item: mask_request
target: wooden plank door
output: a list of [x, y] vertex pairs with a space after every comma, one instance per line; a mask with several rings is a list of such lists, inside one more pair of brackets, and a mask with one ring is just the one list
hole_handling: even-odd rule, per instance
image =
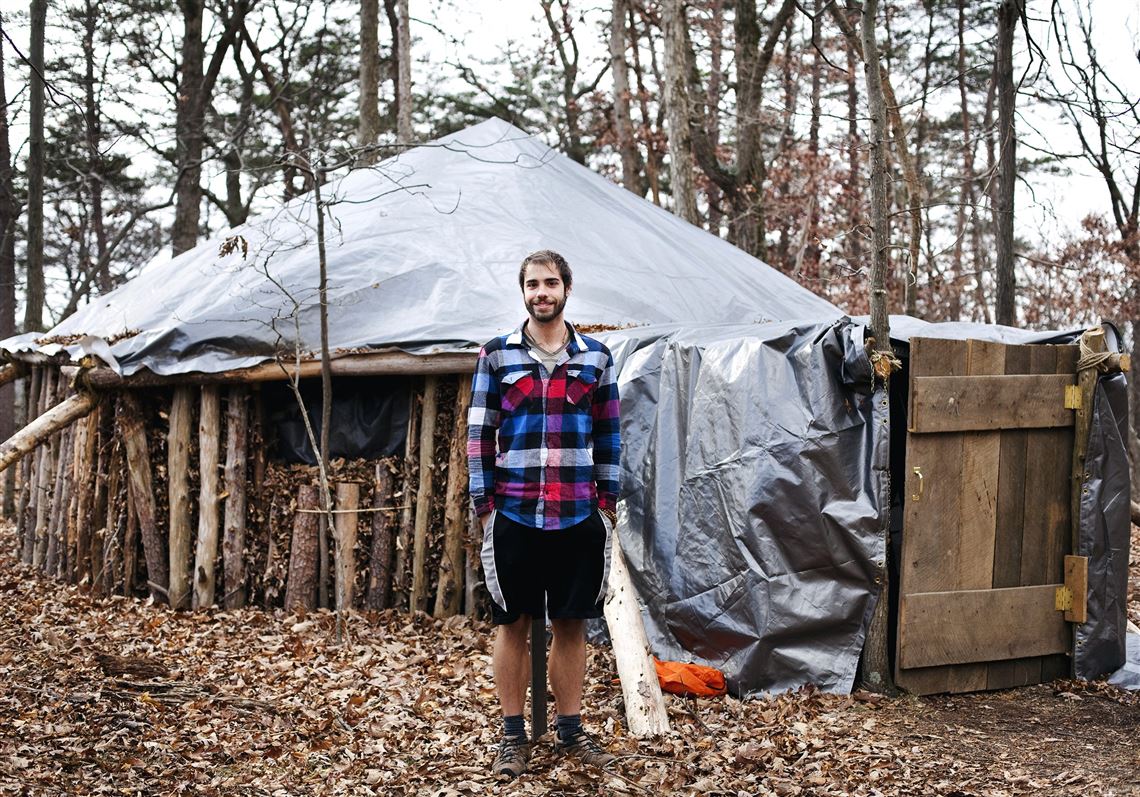
[[1051, 680], [1068, 674], [1072, 633], [1054, 603], [1056, 588], [1063, 583], [1064, 557], [1070, 549], [1070, 484], [1073, 438], [1073, 411], [1065, 408], [1065, 386], [1075, 384], [1077, 346], [1021, 346], [983, 342], [915, 338], [911, 340], [905, 507], [900, 569], [900, 598], [895, 680], [905, 689], [918, 694], [996, 689]]

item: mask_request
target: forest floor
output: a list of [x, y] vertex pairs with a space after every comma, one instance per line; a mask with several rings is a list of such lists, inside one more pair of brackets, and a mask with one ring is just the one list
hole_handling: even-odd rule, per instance
[[[1100, 684], [1063, 681], [1008, 691], [927, 698], [825, 695], [810, 689], [741, 701], [730, 698], [689, 700], [667, 696], [673, 732], [663, 739], [641, 742], [623, 734], [622, 701], [610, 650], [590, 648], [585, 721], [620, 757], [611, 775], [553, 756], [548, 733], [535, 749], [529, 773], [509, 783], [487, 774], [499, 726], [490, 672], [489, 627], [459, 617], [445, 622], [386, 613], [351, 615], [346, 641], [337, 644], [331, 614], [287, 615], [256, 610], [177, 613], [139, 600], [93, 599], [80, 590], [35, 576], [8, 553], [0, 553], [0, 795], [112, 794], [155, 795], [611, 795], [941, 795], [948, 797], [1015, 795], [1140, 795], [1140, 696]], [[1134, 529], [1129, 614], [1140, 623], [1140, 530]], [[12, 527], [0, 525], [0, 552], [16, 551]]]

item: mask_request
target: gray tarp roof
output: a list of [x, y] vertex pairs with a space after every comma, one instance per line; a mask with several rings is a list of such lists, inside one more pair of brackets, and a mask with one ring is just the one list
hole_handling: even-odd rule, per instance
[[[518, 264], [527, 252], [550, 247], [566, 256], [574, 270], [574, 289], [567, 315], [575, 322], [616, 326], [837, 319], [841, 311], [762, 262], [613, 183], [503, 121], [494, 119], [408, 151], [324, 186], [322, 197], [331, 202], [327, 227], [331, 346], [334, 351], [393, 348], [419, 353], [469, 351], [520, 322], [522, 306], [516, 285]], [[213, 372], [254, 365], [271, 358], [282, 339], [292, 352], [294, 299], [299, 303], [301, 350], [315, 351], [319, 344], [317, 303], [318, 267], [314, 201], [307, 195], [233, 230], [224, 231], [171, 261], [153, 263], [129, 283], [88, 305], [47, 333], [51, 336], [92, 336], [67, 347], [72, 356], [108, 352], [102, 341], [138, 331], [110, 347], [111, 365], [125, 375], [147, 368], [156, 373]], [[30, 334], [0, 342], [7, 352], [59, 352], [60, 345], [37, 346]], [[218, 254], [221, 242], [236, 234], [248, 241], [248, 256]]]

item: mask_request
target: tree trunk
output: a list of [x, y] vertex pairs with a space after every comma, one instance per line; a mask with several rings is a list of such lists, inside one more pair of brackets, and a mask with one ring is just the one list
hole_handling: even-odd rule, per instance
[[427, 611], [428, 585], [426, 566], [429, 528], [433, 497], [434, 453], [434, 436], [438, 403], [439, 377], [432, 375], [425, 378], [423, 411], [420, 429], [419, 454], [419, 484], [416, 500], [410, 611]]
[[359, 514], [360, 484], [353, 482], [341, 482], [336, 485], [336, 505], [337, 511], [334, 529], [335, 543], [336, 608], [339, 613], [351, 609], [354, 602], [356, 565], [355, 552]]
[[379, 44], [378, 35], [379, 13], [379, 0], [361, 0], [360, 31], [360, 63], [359, 74], [360, 90], [357, 144], [362, 151], [360, 162], [364, 165], [372, 165], [379, 160], [377, 150], [368, 150], [377, 144], [381, 127], [378, 105], [379, 89]]
[[246, 530], [246, 472], [248, 413], [246, 401], [249, 390], [242, 386], [231, 387], [228, 397], [226, 418], [227, 434], [227, 453], [225, 467], [225, 488], [223, 552], [223, 564], [225, 592], [222, 602], [226, 609], [240, 608], [246, 605], [246, 581], [245, 562]]
[[411, 45], [409, 0], [396, 0], [397, 25], [395, 55], [399, 78], [396, 88], [397, 106], [396, 110], [397, 130], [397, 138], [401, 144], [410, 144], [416, 141], [412, 123], [412, 115], [413, 107], [411, 81]]
[[[19, 208], [14, 185], [8, 127], [8, 105], [4, 83], [5, 77], [3, 53], [0, 47], [0, 341], [17, 333], [15, 322], [16, 306], [16, 279], [15, 241]], [[11, 381], [0, 382], [0, 440], [8, 440], [16, 432], [16, 384]], [[0, 490], [0, 514], [11, 515], [15, 509], [14, 503], [15, 470], [10, 470], [0, 475], [3, 481]], [[3, 34], [3, 20], [0, 18], [0, 34]], [[18, 528], [20, 519], [17, 514], [16, 519]]]
[[299, 488], [297, 506], [290, 548], [290, 560], [286, 587], [285, 604], [286, 611], [311, 610], [316, 606], [316, 588], [318, 544], [317, 535], [318, 486], [306, 483]]
[[668, 112], [668, 134], [671, 188], [674, 213], [694, 225], [700, 225], [700, 216], [697, 208], [690, 127], [691, 110], [688, 88], [685, 2], [681, 0], [663, 0], [661, 9], [665, 46], [665, 102]]
[[[147, 584], [151, 596], [156, 602], [167, 600], [169, 580], [169, 562], [165, 548], [165, 543], [158, 531], [152, 483], [152, 472], [144, 420], [138, 399], [131, 392], [127, 391], [122, 394], [120, 418], [121, 435], [125, 446], [129, 477], [146, 560]], [[110, 534], [114, 531], [110, 526], [106, 532]]]
[[1012, 325], [1016, 323], [1015, 297], [1016, 287], [1014, 267], [1014, 201], [1017, 172], [1016, 155], [1015, 110], [1016, 88], [1013, 77], [1013, 42], [1021, 8], [1021, 0], [1002, 0], [998, 10], [998, 29], [995, 59], [995, 75], [997, 83], [999, 149], [996, 200], [994, 204], [994, 219], [996, 234], [996, 287], [995, 320], [997, 324]]
[[178, 0], [182, 13], [183, 33], [175, 126], [177, 145], [176, 163], [177, 167], [175, 216], [172, 231], [172, 249], [175, 256], [194, 247], [197, 242], [200, 221], [201, 189], [201, 164], [204, 140], [204, 120], [205, 100], [203, 92], [205, 49], [202, 36], [204, 7], [202, 0]]
[[613, 0], [609, 42], [613, 83], [613, 123], [622, 165], [622, 184], [627, 190], [642, 195], [641, 180], [642, 166], [632, 124], [630, 109], [629, 71], [625, 56], [626, 48], [626, 38], [625, 31], [629, 0]]
[[[885, 278], [888, 268], [888, 251], [887, 121], [879, 53], [875, 34], [878, 0], [866, 0], [861, 33], [870, 120], [871, 160], [872, 228], [873, 257], [871, 275], [871, 326], [878, 350], [890, 352], [889, 323]], [[862, 679], [871, 689], [893, 691], [893, 681], [890, 670], [888, 648], [888, 611], [889, 607], [888, 572], [885, 561], [880, 571], [879, 597], [864, 646], [862, 666]], [[888, 530], [885, 524], [882, 530], [884, 550], [889, 549]]]
[[464, 570], [464, 535], [468, 516], [466, 451], [467, 429], [466, 418], [471, 396], [471, 377], [459, 377], [454, 427], [449, 448], [448, 474], [444, 507], [444, 544], [441, 559], [434, 615], [438, 618], [451, 616], [459, 613], [462, 595]]
[[169, 581], [168, 594], [171, 608], [184, 609], [189, 607], [191, 594], [191, 562], [190, 551], [191, 529], [190, 480], [190, 451], [192, 428], [193, 387], [181, 386], [174, 389], [169, 417], [169, 428], [167, 440], [167, 462], [169, 513]]
[[215, 603], [216, 580], [215, 565], [218, 551], [219, 529], [218, 496], [221, 421], [219, 388], [215, 386], [202, 386], [199, 420], [199, 467], [200, 475], [199, 498], [199, 519], [194, 568], [194, 594], [193, 605], [195, 609], [208, 607]]
[[393, 545], [397, 514], [392, 505], [395, 500], [393, 471], [389, 460], [383, 460], [376, 464], [373, 498], [372, 529], [368, 589], [366, 597], [366, 608], [377, 610], [389, 608], [391, 599], [392, 561]]
[[47, 0], [32, 0], [30, 7], [30, 25], [29, 64], [33, 73], [29, 78], [29, 115], [27, 229], [24, 331], [43, 330], [44, 326], [45, 283], [44, 278], [44, 176], [45, 168], [44, 135], [45, 81], [44, 53]]

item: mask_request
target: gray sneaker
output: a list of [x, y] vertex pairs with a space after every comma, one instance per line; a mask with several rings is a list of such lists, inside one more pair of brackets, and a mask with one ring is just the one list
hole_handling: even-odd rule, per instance
[[497, 775], [504, 774], [512, 778], [517, 777], [526, 771], [530, 752], [530, 745], [525, 737], [504, 736], [499, 743], [492, 767], [492, 772]]
[[580, 731], [565, 741], [555, 735], [555, 750], [558, 754], [575, 757], [587, 764], [602, 768], [606, 767], [616, 761], [616, 757], [604, 748], [583, 730]]

